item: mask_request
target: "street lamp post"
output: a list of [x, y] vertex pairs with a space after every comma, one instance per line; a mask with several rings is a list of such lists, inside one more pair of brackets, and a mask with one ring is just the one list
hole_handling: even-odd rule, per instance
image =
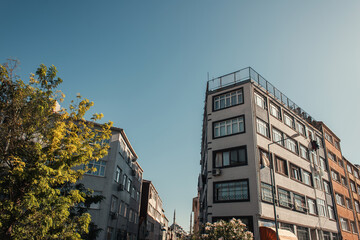
[[284, 141], [288, 139], [291, 139], [296, 137], [299, 136], [299, 133], [297, 133], [293, 135], [284, 139], [274, 142], [268, 144], [268, 153], [270, 157], [270, 165], [271, 163], [270, 170], [270, 174], [272, 189], [272, 197], [273, 205], [274, 217], [276, 233], [277, 240], [280, 240], [278, 230], [278, 226], [276, 209], [275, 196], [275, 179], [274, 168], [274, 164], [272, 160], [272, 155], [270, 152], [270, 146], [273, 144], [278, 143]]

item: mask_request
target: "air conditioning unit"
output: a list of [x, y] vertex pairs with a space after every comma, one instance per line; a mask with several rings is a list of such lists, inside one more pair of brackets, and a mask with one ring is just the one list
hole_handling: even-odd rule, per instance
[[218, 176], [221, 175], [221, 170], [216, 168], [217, 169], [213, 169], [212, 171], [212, 175], [214, 176]]
[[112, 212], [110, 213], [111, 219], [117, 219], [118, 217], [118, 213]]
[[119, 184], [117, 190], [119, 191], [123, 191], [124, 189], [124, 188], [123, 184]]

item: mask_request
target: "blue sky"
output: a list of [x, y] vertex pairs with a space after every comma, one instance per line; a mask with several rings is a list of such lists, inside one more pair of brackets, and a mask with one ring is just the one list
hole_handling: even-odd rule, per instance
[[192, 197], [196, 196], [197, 178], [199, 171], [201, 128], [207, 73], [213, 78], [249, 66], [253, 68], [316, 119], [324, 121], [341, 139], [343, 153], [350, 161], [360, 164], [356, 149], [360, 128], [357, 122], [360, 116], [357, 98], [360, 87], [360, 1], [354, 1], [213, 1], [209, 0], [127, 1], [55, 0], [31, 1], [18, 1], [2, 0], [0, 11], [1, 32], [0, 43], [0, 63], [11, 57], [19, 59], [22, 64], [19, 73], [24, 80], [40, 64], [55, 65], [64, 81], [61, 88], [69, 101], [79, 93], [95, 102], [92, 112], [100, 112], [105, 115], [104, 121], [112, 120], [115, 126], [124, 128], [138, 156], [146, 179], [152, 180], [161, 196], [168, 219], [172, 222], [173, 211], [176, 207], [178, 223], [188, 230]]

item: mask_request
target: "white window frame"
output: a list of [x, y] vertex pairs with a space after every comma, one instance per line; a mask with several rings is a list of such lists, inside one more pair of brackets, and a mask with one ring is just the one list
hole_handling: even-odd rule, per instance
[[294, 128], [294, 120], [292, 116], [285, 112], [284, 113], [284, 123], [291, 128]]
[[323, 216], [326, 217], [326, 205], [324, 200], [320, 199], [315, 199], [317, 200], [318, 214], [319, 216]]
[[264, 109], [266, 109], [266, 101], [265, 97], [256, 92], [254, 92], [254, 94], [255, 104]]
[[[245, 132], [245, 124], [244, 115], [242, 115], [242, 116], [214, 123], [214, 128], [213, 126], [214, 134], [214, 138], [217, 138], [232, 135]], [[235, 127], [236, 125], [236, 129]]]
[[281, 112], [280, 107], [279, 107], [276, 105], [272, 103], [270, 103], [270, 114], [276, 118], [280, 120], [281, 120]]
[[266, 137], [269, 137], [269, 130], [268, 123], [267, 123], [264, 121], [258, 118], [256, 119], [257, 127], [257, 132], [262, 135]]
[[241, 89], [227, 93], [217, 96], [214, 97], [214, 111], [219, 110], [226, 108], [244, 103], [243, 92], [243, 88], [241, 88]]

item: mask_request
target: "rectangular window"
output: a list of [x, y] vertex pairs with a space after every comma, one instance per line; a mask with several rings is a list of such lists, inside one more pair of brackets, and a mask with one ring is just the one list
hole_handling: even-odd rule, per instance
[[243, 201], [249, 201], [249, 187], [248, 180], [246, 179], [244, 180], [240, 180], [228, 182], [215, 182], [214, 185], [214, 191], [215, 189], [214, 198], [214, 202], [222, 202]]
[[322, 138], [317, 135], [316, 136], [316, 140], [320, 148], [323, 148], [323, 145]]
[[273, 128], [272, 130], [273, 134], [273, 140], [274, 142], [279, 144], [281, 145], [285, 144], [283, 142], [283, 134], [282, 132], [278, 130]]
[[295, 179], [296, 180], [301, 181], [301, 175], [300, 168], [296, 166], [291, 164], [290, 166], [291, 172], [291, 178]]
[[328, 152], [328, 158], [333, 161], [336, 162], [336, 158], [334, 154], [330, 152]]
[[308, 172], [303, 170], [302, 172], [303, 174], [303, 182], [307, 185], [312, 186], [311, 175], [312, 174]]
[[126, 189], [130, 194], [131, 186], [132, 180], [131, 182], [130, 178], [128, 178], [127, 185], [126, 184]]
[[350, 228], [348, 220], [344, 218], [340, 217], [341, 226], [342, 230], [349, 231], [350, 231]]
[[281, 120], [281, 112], [279, 107], [272, 103], [270, 103], [270, 114], [276, 118], [280, 120]]
[[335, 171], [333, 170], [331, 170], [331, 173], [332, 179], [338, 182], [340, 182], [339, 174]]
[[357, 178], [359, 178], [358, 170], [357, 169], [353, 169], [354, 176]]
[[125, 173], [123, 176], [123, 181], [122, 182], [124, 190], [125, 188], [126, 190], [127, 176]]
[[335, 146], [339, 151], [340, 149], [340, 143], [339, 142], [335, 140], [334, 143], [335, 141]]
[[115, 176], [115, 180], [114, 178], [115, 182], [117, 182], [119, 183], [120, 182], [121, 170], [117, 165]]
[[111, 240], [112, 238], [113, 232], [113, 228], [109, 227], [108, 226], [106, 236], [106, 240]]
[[348, 164], [347, 163], [347, 168], [348, 172], [352, 174], [352, 169], [350, 165]]
[[267, 123], [263, 121], [258, 118], [256, 119], [257, 125], [257, 132], [262, 135], [266, 137], [269, 137], [269, 130], [268, 123]]
[[348, 209], [352, 209], [352, 207], [351, 200], [348, 198], [346, 198], [346, 205]]
[[298, 132], [302, 135], [305, 136], [306, 134], [305, 130], [305, 126], [301, 123], [300, 122], [296, 122]]
[[324, 180], [323, 182], [324, 184], [324, 189], [327, 194], [331, 194], [331, 191], [329, 182], [328, 182]]
[[255, 104], [264, 109], [268, 108], [266, 106], [266, 102], [265, 97], [264, 97], [256, 92], [254, 92]]
[[357, 191], [360, 196], [360, 186], [358, 184], [357, 186]]
[[335, 220], [335, 215], [334, 210], [332, 206], [328, 206], [328, 211], [329, 217], [330, 219]]
[[214, 131], [214, 138], [216, 138], [224, 136], [231, 135], [239, 133], [243, 133], [245, 131], [244, 126], [244, 116], [240, 116], [235, 118], [219, 122], [214, 123], [213, 127]]
[[317, 189], [322, 190], [321, 178], [318, 173], [314, 173], [314, 187]]
[[242, 147], [233, 148], [231, 149], [214, 152], [214, 158], [215, 156], [214, 163], [214, 167], [219, 168], [223, 167], [227, 167], [238, 166], [247, 165], [247, 159], [246, 146], [242, 146]]
[[345, 177], [341, 176], [341, 183], [345, 186], [347, 187], [347, 182]]
[[291, 208], [292, 204], [291, 201], [290, 192], [279, 188], [278, 190], [279, 200], [279, 205], [285, 207]]
[[324, 231], [322, 232], [323, 236], [323, 240], [331, 240], [331, 237], [330, 232], [326, 232]]
[[325, 201], [320, 199], [317, 199], [317, 203], [319, 216], [326, 216], [326, 208]]
[[[84, 165], [83, 169], [85, 170], [87, 169], [89, 170], [85, 173], [89, 175], [100, 176], [105, 176], [105, 174], [106, 162], [101, 160], [97, 161], [93, 160], [90, 160], [86, 168]], [[92, 169], [95, 169], [95, 171], [92, 171]]]
[[306, 206], [305, 197], [300, 195], [294, 194], [294, 202], [295, 210], [303, 212], [307, 211], [306, 210]]
[[308, 198], [307, 201], [308, 205], [309, 213], [315, 215], [317, 214], [315, 200]]
[[276, 158], [276, 162], [277, 172], [279, 172], [280, 173], [288, 176], [288, 173], [287, 164], [286, 160], [281, 159], [277, 157]]
[[310, 236], [309, 233], [308, 228], [298, 226], [297, 229], [297, 235], [299, 240], [310, 240]]
[[241, 89], [227, 93], [217, 96], [214, 97], [214, 110], [218, 110], [241, 104], [244, 102], [243, 94], [243, 90], [241, 87]]
[[352, 232], [356, 234], [357, 232], [357, 230], [355, 222], [351, 221], [350, 222], [351, 227], [352, 231]]
[[333, 143], [332, 136], [330, 135], [326, 132], [324, 132], [324, 136], [327, 141], [331, 143]]
[[325, 170], [326, 172], [327, 167], [326, 162], [324, 158], [320, 157], [320, 166], [324, 172]]
[[307, 148], [305, 146], [301, 145], [300, 146], [300, 156], [305, 159], [308, 160], [309, 160], [309, 152]]
[[273, 201], [272, 186], [268, 184], [261, 182], [261, 193], [262, 201], [268, 202], [272, 203]]
[[298, 146], [296, 141], [288, 137], [285, 142], [285, 147], [289, 150], [296, 154], [298, 154]]
[[356, 200], [354, 200], [355, 209], [357, 213], [360, 213], [360, 206], [358, 201]]
[[118, 198], [114, 196], [112, 196], [111, 199], [111, 206], [110, 211], [112, 212], [116, 212], [117, 204], [117, 202]]
[[351, 179], [350, 182], [351, 190], [356, 193], [356, 189], [355, 184]]
[[344, 167], [344, 163], [342, 159], [338, 159], [338, 163], [340, 167], [341, 166], [343, 169]]
[[337, 204], [342, 205], [340, 206], [345, 206], [345, 204], [344, 197], [340, 194], [336, 193], [335, 196], [336, 196], [336, 200]]
[[288, 114], [284, 112], [284, 123], [288, 126], [292, 128], [294, 128], [294, 121], [293, 117], [292, 117]]

